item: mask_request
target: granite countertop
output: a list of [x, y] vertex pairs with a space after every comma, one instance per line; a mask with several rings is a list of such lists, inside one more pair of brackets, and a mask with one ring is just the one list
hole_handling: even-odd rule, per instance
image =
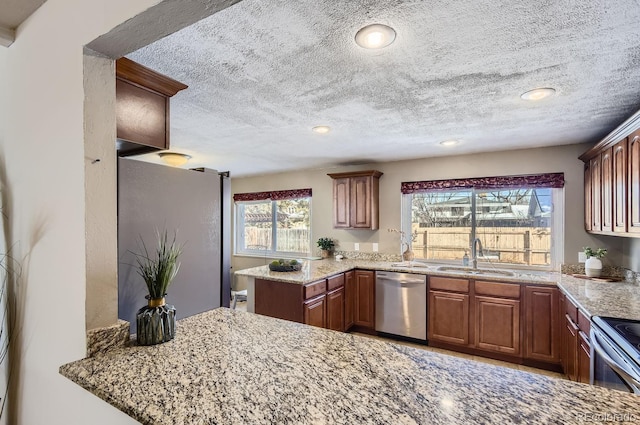
[[[514, 272], [514, 276], [486, 275], [473, 275], [456, 272], [450, 272], [438, 270], [440, 266], [449, 266], [440, 264], [428, 264], [422, 265], [418, 263], [414, 266], [405, 266], [403, 262], [374, 261], [357, 259], [353, 260], [340, 260], [326, 259], [317, 261], [304, 261], [302, 269], [297, 272], [276, 272], [270, 271], [267, 265], [235, 271], [235, 275], [299, 284], [305, 284], [319, 280], [354, 269], [406, 272], [419, 274], [480, 279], [484, 280], [507, 281], [541, 284], [555, 284], [560, 278], [560, 273], [539, 272], [524, 270], [509, 270]], [[491, 266], [481, 267], [491, 271]]]
[[558, 285], [562, 291], [574, 301], [589, 317], [594, 316], [605, 316], [635, 320], [640, 320], [640, 286], [634, 282], [603, 282], [586, 279], [582, 279], [567, 275], [562, 275]]
[[60, 373], [143, 424], [407, 424], [539, 423], [566, 424], [590, 421], [603, 415], [613, 415], [630, 423], [640, 423], [639, 398], [633, 395], [570, 381], [482, 363], [350, 334], [346, 334], [253, 314], [220, 308], [178, 321], [176, 340], [149, 348], [137, 346], [115, 349], [104, 354], [61, 366]]

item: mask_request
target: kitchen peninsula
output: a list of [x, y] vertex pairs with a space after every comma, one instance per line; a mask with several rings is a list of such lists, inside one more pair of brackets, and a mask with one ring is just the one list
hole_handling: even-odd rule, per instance
[[640, 422], [637, 396], [535, 374], [484, 364], [409, 347], [248, 313], [221, 308], [178, 321], [176, 340], [161, 345], [146, 347], [136, 346], [114, 349], [104, 354], [65, 365], [60, 368], [61, 374], [144, 424], [205, 424], [344, 423], [401, 424], [546, 423], [568, 424], [614, 417], [619, 424]]

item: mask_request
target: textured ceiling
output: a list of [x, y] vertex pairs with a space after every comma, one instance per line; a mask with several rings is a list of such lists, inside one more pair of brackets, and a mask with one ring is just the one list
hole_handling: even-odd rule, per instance
[[[640, 108], [640, 8], [639, 0], [597, 0], [589, 2], [489, 0], [438, 1], [366, 0], [245, 0], [126, 56], [190, 86], [175, 96], [171, 104], [171, 149], [193, 155], [187, 166], [230, 170], [233, 176], [349, 164], [597, 141]], [[395, 43], [381, 50], [363, 50], [353, 40], [358, 29], [369, 23], [385, 23], [398, 31]], [[520, 100], [520, 94], [535, 87], [555, 87], [556, 96], [534, 103]], [[329, 125], [333, 131], [322, 136], [311, 131], [315, 125]], [[438, 144], [441, 140], [458, 139], [460, 144], [447, 148]], [[147, 160], [155, 161], [158, 155], [147, 155]]]

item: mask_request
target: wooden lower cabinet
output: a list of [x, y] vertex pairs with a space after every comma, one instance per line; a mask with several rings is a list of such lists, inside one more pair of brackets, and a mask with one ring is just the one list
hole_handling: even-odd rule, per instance
[[565, 373], [570, 380], [576, 381], [578, 377], [578, 338], [579, 328], [574, 322], [568, 314], [565, 314], [563, 344], [563, 356], [565, 367]]
[[526, 286], [524, 294], [525, 298], [525, 332], [524, 357], [528, 359], [550, 363], [561, 363], [561, 341], [560, 308], [559, 304], [560, 296], [559, 290], [555, 287], [543, 286]]
[[345, 283], [344, 287], [345, 297], [345, 304], [344, 308], [345, 314], [345, 331], [350, 329], [354, 325], [355, 321], [355, 315], [354, 315], [356, 306], [355, 303], [356, 296], [355, 277], [355, 271], [350, 271], [345, 273]]
[[428, 340], [433, 341], [439, 341], [452, 344], [465, 345], [469, 345], [469, 295], [462, 293], [436, 291], [430, 290], [428, 300]]
[[475, 347], [483, 350], [512, 355], [519, 356], [521, 351], [520, 346], [520, 301], [514, 299], [494, 298], [490, 297], [474, 296], [475, 308]]
[[327, 295], [321, 295], [304, 302], [303, 309], [304, 319], [304, 323], [313, 326], [322, 327], [322, 328], [326, 327], [327, 321]]
[[358, 326], [371, 329], [375, 329], [375, 276], [373, 271], [357, 270], [356, 269], [354, 278], [355, 280], [355, 299], [354, 324]]
[[342, 286], [326, 294], [326, 328], [342, 332], [345, 331], [345, 288]]
[[577, 378], [578, 382], [586, 383], [590, 383], [590, 375], [591, 349], [589, 337], [585, 332], [579, 331], [578, 338], [578, 374]]

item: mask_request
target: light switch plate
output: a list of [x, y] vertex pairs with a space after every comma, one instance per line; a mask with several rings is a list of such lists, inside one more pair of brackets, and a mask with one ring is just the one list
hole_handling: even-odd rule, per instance
[[379, 248], [378, 243], [373, 243], [372, 246], [372, 251], [374, 252], [378, 252]]
[[578, 259], [579, 263], [585, 263], [587, 259], [586, 256], [587, 255], [583, 252], [579, 252], [578, 255]]
[[358, 243], [354, 243], [354, 249], [355, 251], [359, 251], [360, 249], [360, 244]]

